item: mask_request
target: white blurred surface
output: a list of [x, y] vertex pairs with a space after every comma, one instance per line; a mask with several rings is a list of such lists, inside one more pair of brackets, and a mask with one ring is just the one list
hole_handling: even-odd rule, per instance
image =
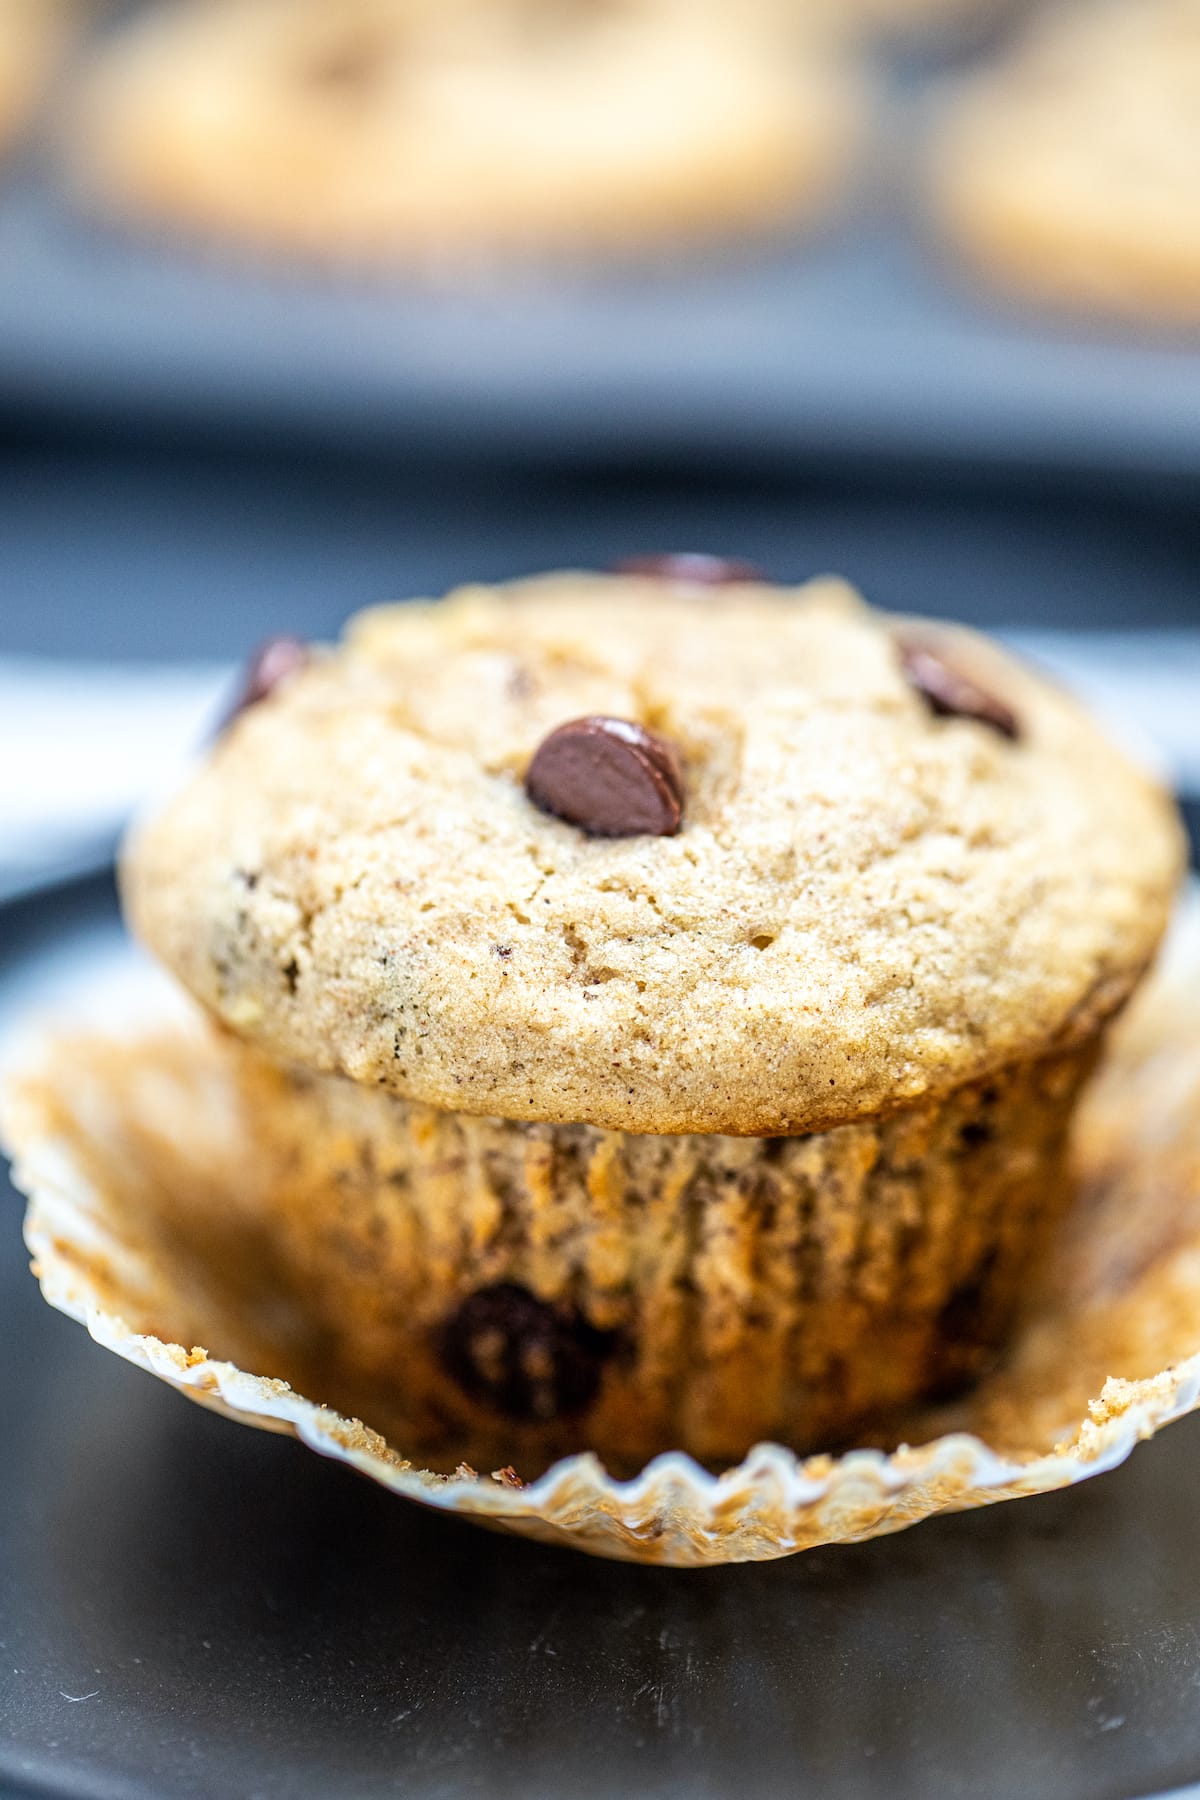
[[231, 671], [220, 666], [75, 665], [40, 659], [0, 657], [0, 898], [106, 858], [126, 817], [178, 769], [211, 731], [231, 682]]
[[1155, 632], [1089, 633], [1027, 631], [1002, 634], [1014, 649], [1041, 665], [1072, 690], [1136, 753], [1156, 764], [1161, 774], [1178, 792], [1193, 796], [1200, 792], [1200, 629]]

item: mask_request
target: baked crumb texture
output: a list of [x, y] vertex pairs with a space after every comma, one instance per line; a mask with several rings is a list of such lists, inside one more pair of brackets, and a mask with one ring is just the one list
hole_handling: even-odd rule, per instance
[[[802, 1450], [867, 1439], [900, 1404], [957, 1389], [989, 1364], [1068, 1193], [1061, 1154], [1077, 1088], [1159, 939], [1179, 873], [1180, 835], [1167, 802], [1064, 695], [974, 635], [873, 613], [836, 581], [799, 590], [569, 574], [361, 616], [339, 651], [311, 656], [235, 720], [199, 774], [134, 841], [123, 871], [129, 916], [149, 945], [246, 1049], [237, 1084], [264, 1166], [243, 1197], [278, 1294], [318, 1326], [320, 1394], [436, 1460], [533, 1466], [586, 1447], [625, 1470], [672, 1446], [720, 1464], [768, 1437]], [[542, 809], [525, 787], [537, 748], [571, 719], [583, 750], [616, 719], [628, 799], [672, 800], [666, 835], [601, 836]], [[554, 802], [570, 813], [593, 767], [550, 767]]]
[[[653, 580], [568, 574], [362, 615], [339, 651], [324, 654], [239, 719], [184, 790], [133, 839], [123, 870], [128, 916], [149, 946], [219, 1020], [285, 1065], [335, 1073], [444, 1110], [640, 1133], [802, 1134], [908, 1107], [1091, 1039], [1146, 968], [1165, 923], [1181, 864], [1181, 836], [1168, 800], [1064, 694], [974, 635], [934, 626], [940, 648], [1015, 717], [1015, 739], [977, 719], [940, 716], [906, 675], [894, 622], [830, 580], [790, 593], [752, 584], [702, 591]], [[599, 838], [534, 806], [523, 783], [537, 746], [562, 722], [597, 714], [635, 722], [671, 744], [683, 764], [683, 825], [674, 836]]]

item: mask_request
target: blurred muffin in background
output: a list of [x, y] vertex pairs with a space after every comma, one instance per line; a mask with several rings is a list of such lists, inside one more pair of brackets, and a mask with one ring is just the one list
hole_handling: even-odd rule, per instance
[[889, 35], [904, 34], [926, 35], [947, 30], [957, 33], [962, 27], [989, 22], [1007, 9], [1011, 0], [828, 0], [830, 11], [857, 23], [859, 27]]
[[[758, 21], [766, 20], [776, 27], [799, 29], [805, 33], [822, 32], [846, 38], [935, 38], [947, 34], [957, 44], [963, 29], [992, 24], [1011, 10], [1015, 0], [744, 0], [738, 15], [743, 21], [752, 14]], [[717, 12], [724, 10], [720, 0], [701, 0]]]
[[1007, 60], [970, 80], [948, 108], [933, 138], [931, 180], [935, 212], [945, 231], [968, 260], [1018, 293], [1099, 313], [1200, 325], [1200, 0], [1088, 0], [1035, 18]]
[[69, 147], [81, 188], [93, 203], [116, 213], [265, 250], [361, 263], [456, 261], [508, 250], [632, 251], [811, 219], [827, 210], [846, 179], [863, 112], [856, 73], [819, 30], [779, 33], [764, 17], [742, 22], [679, 0], [345, 0], [180, 0], [150, 9], [102, 53], [73, 109]]
[[78, 8], [60, 0], [0, 0], [0, 149], [6, 149], [20, 136], [43, 94], [57, 63]]

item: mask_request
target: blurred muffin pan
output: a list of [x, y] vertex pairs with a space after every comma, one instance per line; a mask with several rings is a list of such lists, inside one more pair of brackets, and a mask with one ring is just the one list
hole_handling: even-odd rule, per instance
[[0, 197], [0, 405], [25, 415], [68, 408], [119, 421], [400, 450], [406, 447], [579, 459], [685, 454], [731, 464], [893, 458], [1001, 469], [1174, 479], [1200, 475], [1200, 342], [1138, 323], [1097, 325], [1004, 302], [923, 235], [912, 200], [885, 188], [881, 167], [901, 163], [928, 86], [944, 79], [946, 55], [896, 50], [880, 74], [875, 147], [841, 217], [818, 235], [754, 234], [670, 263], [610, 265], [504, 263], [467, 275], [361, 277], [196, 249], [97, 223], [65, 198], [48, 154], [10, 165]]

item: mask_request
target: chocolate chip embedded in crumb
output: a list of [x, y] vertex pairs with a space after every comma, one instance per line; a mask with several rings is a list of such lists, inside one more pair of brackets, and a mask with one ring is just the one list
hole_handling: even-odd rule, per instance
[[718, 586], [749, 582], [761, 582], [764, 578], [761, 570], [753, 563], [738, 559], [726, 559], [704, 553], [680, 552], [637, 556], [623, 559], [614, 565], [614, 573], [637, 576], [697, 586]]
[[224, 719], [222, 729], [226, 728], [246, 710], [269, 697], [282, 682], [307, 665], [311, 655], [310, 647], [300, 639], [289, 636], [277, 636], [262, 643], [253, 653], [247, 664], [237, 698]]
[[1005, 1290], [996, 1279], [997, 1251], [992, 1245], [956, 1285], [939, 1311], [936, 1338], [940, 1348], [936, 1353], [936, 1365], [927, 1391], [931, 1399], [948, 1400], [961, 1396], [997, 1359], [997, 1346], [1001, 1333], [1002, 1317], [998, 1310]]
[[471, 1294], [439, 1330], [437, 1348], [442, 1367], [470, 1399], [518, 1422], [545, 1422], [577, 1415], [586, 1410], [598, 1392], [604, 1365], [616, 1348], [616, 1334], [598, 1330], [573, 1312], [557, 1309], [516, 1283], [500, 1283]]
[[934, 713], [940, 716], [965, 718], [989, 726], [1010, 740], [1018, 740], [1021, 728], [1016, 715], [1006, 703], [981, 685], [943, 644], [912, 634], [902, 634], [895, 640], [905, 676]]
[[595, 836], [673, 835], [681, 825], [685, 785], [679, 760], [671, 745], [635, 722], [595, 715], [567, 722], [551, 733], [538, 748], [526, 776], [526, 791], [535, 805]]

